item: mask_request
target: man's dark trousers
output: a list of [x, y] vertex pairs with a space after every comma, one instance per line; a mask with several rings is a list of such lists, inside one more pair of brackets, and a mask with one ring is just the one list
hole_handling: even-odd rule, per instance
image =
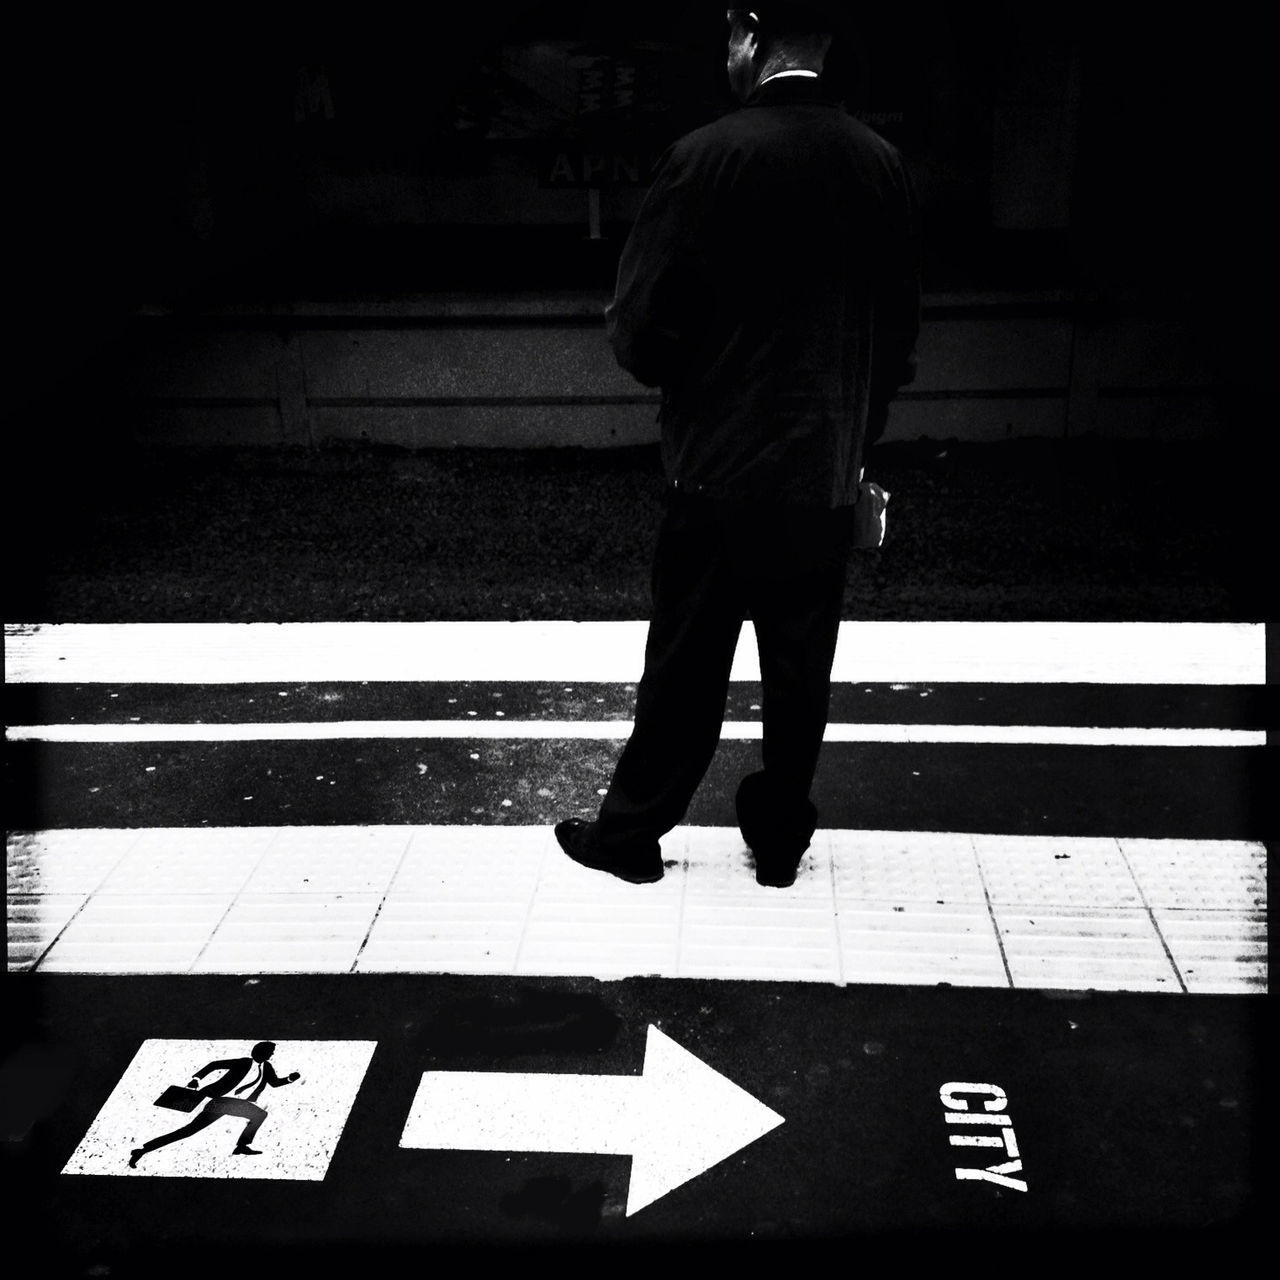
[[742, 623], [749, 615], [756, 630], [762, 678], [763, 772], [749, 779], [751, 808], [765, 816], [770, 845], [802, 851], [813, 833], [814, 811], [809, 796], [828, 716], [831, 671], [854, 532], [853, 508], [791, 507], [722, 502], [670, 488], [653, 563], [651, 619], [632, 732], [599, 812], [598, 836], [603, 850], [648, 846], [681, 822], [716, 749], [725, 710], [730, 674]]

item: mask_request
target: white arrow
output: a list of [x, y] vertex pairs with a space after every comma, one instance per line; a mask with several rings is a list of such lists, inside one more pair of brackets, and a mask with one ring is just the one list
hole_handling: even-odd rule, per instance
[[626, 1213], [628, 1217], [783, 1123], [783, 1118], [650, 1025], [642, 1076], [624, 1076], [483, 1072], [424, 1072], [399, 1144], [403, 1148], [620, 1154], [633, 1156]]

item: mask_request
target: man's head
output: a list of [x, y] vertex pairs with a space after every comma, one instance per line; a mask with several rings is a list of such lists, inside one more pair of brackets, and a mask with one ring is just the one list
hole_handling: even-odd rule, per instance
[[837, 25], [830, 3], [773, 3], [763, 0], [756, 8], [731, 8], [725, 13], [729, 27], [727, 68], [730, 86], [738, 99], [744, 101], [762, 80], [780, 71], [789, 70], [821, 71]]
[[276, 1045], [272, 1042], [260, 1042], [253, 1047], [251, 1055], [254, 1060], [260, 1063], [264, 1062], [270, 1058], [275, 1051]]

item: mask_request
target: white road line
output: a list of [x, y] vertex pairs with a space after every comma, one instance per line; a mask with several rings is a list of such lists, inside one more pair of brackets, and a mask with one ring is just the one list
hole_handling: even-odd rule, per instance
[[[478, 739], [621, 740], [630, 736], [631, 721], [538, 721], [478, 720], [397, 721], [393, 720], [265, 723], [58, 724], [11, 726], [5, 729], [6, 741], [69, 743], [233, 742], [374, 739]], [[1170, 728], [943, 724], [861, 724], [837, 723], [828, 725], [824, 740], [830, 742], [1188, 747], [1265, 747], [1266, 731], [1208, 728]], [[722, 727], [721, 740], [760, 740], [763, 726], [759, 721], [726, 721]]]
[[[6, 624], [5, 677], [6, 683], [172, 683], [506, 681], [633, 682], [643, 670], [645, 622], [514, 622], [155, 624]], [[833, 676], [836, 682], [917, 683], [943, 682], [1261, 685], [1266, 683], [1265, 628], [1262, 624], [1154, 623], [924, 622], [845, 622], [841, 626]], [[737, 681], [759, 680], [753, 632], [746, 626], [731, 675]]]

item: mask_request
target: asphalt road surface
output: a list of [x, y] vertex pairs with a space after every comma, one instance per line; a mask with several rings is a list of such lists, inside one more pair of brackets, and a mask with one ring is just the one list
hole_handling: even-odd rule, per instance
[[[251, 960], [232, 973], [156, 972], [141, 945], [124, 973], [42, 969], [69, 936], [55, 929], [32, 960], [5, 976], [13, 1027], [24, 1031], [6, 1068], [8, 1200], [50, 1274], [192, 1273], [317, 1265], [429, 1265], [442, 1248], [583, 1255], [604, 1265], [768, 1246], [791, 1258], [829, 1257], [832, 1244], [906, 1252], [932, 1241], [1014, 1257], [1070, 1242], [1082, 1260], [1119, 1243], [1207, 1258], [1252, 1240], [1264, 1203], [1264, 991], [1165, 991], [1015, 983], [991, 986], [688, 977], [644, 970], [605, 979], [581, 972], [278, 972]], [[35, 674], [11, 684], [6, 766], [12, 902], [51, 910], [54, 897], [23, 886], [20, 833], [338, 827], [530, 829], [593, 806], [618, 749], [634, 686], [623, 680], [61, 680]], [[832, 726], [858, 726], [864, 740], [828, 742], [815, 792], [826, 829], [1152, 839], [1188, 838], [1256, 847], [1270, 837], [1261, 736], [1269, 710], [1256, 659], [1238, 682], [841, 681]], [[290, 1087], [266, 1090], [255, 1155], [232, 1154], [240, 1119], [227, 1117], [130, 1165], [130, 1152], [188, 1118], [155, 1106], [156, 1096], [212, 1061], [242, 1057], [267, 1040]], [[750, 679], [734, 683], [727, 734], [688, 817], [691, 828], [732, 826], [732, 788], [754, 760], [760, 691]], [[1141, 733], [1199, 733], [1194, 745], [1144, 744]], [[1179, 873], [1197, 878], [1190, 844]]]

